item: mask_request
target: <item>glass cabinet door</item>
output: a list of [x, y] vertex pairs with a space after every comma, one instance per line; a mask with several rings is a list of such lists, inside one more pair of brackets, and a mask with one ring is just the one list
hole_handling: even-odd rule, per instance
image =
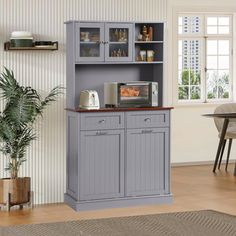
[[105, 25], [105, 60], [108, 61], [132, 61], [132, 24], [124, 24], [108, 23], [106, 24]]
[[104, 24], [102, 23], [80, 23], [78, 24], [77, 35], [77, 43], [78, 47], [77, 52], [77, 61], [81, 62], [85, 61], [104, 61]]

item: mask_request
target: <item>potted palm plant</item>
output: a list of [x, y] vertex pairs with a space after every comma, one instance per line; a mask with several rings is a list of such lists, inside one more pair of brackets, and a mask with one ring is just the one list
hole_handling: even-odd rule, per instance
[[52, 89], [48, 95], [43, 99], [35, 89], [28, 87], [20, 86], [14, 76], [14, 73], [6, 68], [4, 70], [0, 75], [0, 96], [3, 101], [4, 106], [0, 114], [0, 152], [2, 152], [3, 156], [7, 158], [7, 165], [5, 169], [9, 171], [10, 177], [6, 178], [0, 179], [0, 205], [7, 205], [9, 211], [11, 206], [16, 205], [20, 205], [22, 208], [22, 204], [30, 201], [30, 177], [19, 177], [18, 174], [22, 163], [26, 161], [26, 153], [27, 149], [31, 143], [36, 137], [35, 131], [33, 125], [35, 122], [37, 117], [42, 115], [44, 108], [52, 102], [56, 100], [57, 96], [62, 92], [62, 88], [58, 86]]

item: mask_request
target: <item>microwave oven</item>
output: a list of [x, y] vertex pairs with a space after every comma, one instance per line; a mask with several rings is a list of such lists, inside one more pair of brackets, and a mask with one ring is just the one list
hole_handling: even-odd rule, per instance
[[136, 81], [132, 82], [112, 82], [104, 83], [104, 101], [105, 107], [153, 107], [158, 106], [158, 83], [156, 82], [140, 81]]

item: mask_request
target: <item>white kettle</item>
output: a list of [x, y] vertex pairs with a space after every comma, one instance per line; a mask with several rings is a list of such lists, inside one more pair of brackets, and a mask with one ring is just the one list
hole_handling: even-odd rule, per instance
[[80, 95], [79, 108], [84, 109], [89, 109], [87, 110], [94, 109], [98, 109], [100, 108], [99, 99], [97, 91], [93, 90], [84, 90], [82, 91], [81, 91]]

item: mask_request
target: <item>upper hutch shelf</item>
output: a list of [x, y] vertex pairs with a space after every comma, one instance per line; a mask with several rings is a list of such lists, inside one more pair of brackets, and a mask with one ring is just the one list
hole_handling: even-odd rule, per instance
[[25, 47], [12, 47], [10, 46], [10, 42], [5, 42], [4, 45], [4, 50], [7, 51], [17, 51], [30, 50], [43, 51], [41, 50], [53, 51], [58, 50], [58, 42], [53, 42], [53, 45], [49, 46], [41, 46]]
[[82, 64], [86, 63], [91, 64], [127, 63], [128, 64], [132, 63], [141, 64], [159, 64], [163, 63], [164, 39], [164, 26], [163, 22], [148, 23], [148, 22], [143, 23], [115, 22], [73, 22], [75, 25], [75, 64]]
[[145, 81], [150, 81], [157, 82], [159, 91], [158, 102], [159, 106], [163, 106], [163, 96], [164, 66], [164, 51], [165, 39], [164, 34], [165, 22], [96, 22], [74, 21], [70, 21], [65, 23], [67, 24], [67, 77], [71, 79], [67, 86], [67, 108], [74, 108], [78, 106], [81, 91], [86, 89], [98, 91], [101, 108], [104, 106], [104, 83], [110, 82]]

